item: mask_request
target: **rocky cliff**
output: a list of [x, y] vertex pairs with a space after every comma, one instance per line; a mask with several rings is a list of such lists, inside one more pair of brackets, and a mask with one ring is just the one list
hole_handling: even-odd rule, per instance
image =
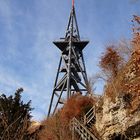
[[96, 106], [96, 123], [95, 125], [97, 130], [101, 136], [104, 140], [113, 140], [111, 139], [120, 140], [125, 140], [129, 139], [136, 140], [140, 140], [140, 50], [136, 50], [132, 55], [131, 59], [122, 69], [114, 80], [107, 84], [106, 89], [105, 87], [105, 92], [104, 96], [100, 99], [99, 100]]

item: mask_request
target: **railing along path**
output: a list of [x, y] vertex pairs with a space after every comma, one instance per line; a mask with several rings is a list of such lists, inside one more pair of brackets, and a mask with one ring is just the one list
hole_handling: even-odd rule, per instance
[[93, 122], [94, 124], [95, 118], [95, 109], [94, 107], [92, 108], [88, 111], [84, 117], [84, 121], [82, 122], [81, 122], [75, 118], [72, 119], [71, 123], [72, 139], [73, 140], [74, 140], [75, 135], [75, 131], [80, 137], [80, 139], [85, 140], [98, 140], [96, 136], [89, 130], [89, 127], [92, 127]]

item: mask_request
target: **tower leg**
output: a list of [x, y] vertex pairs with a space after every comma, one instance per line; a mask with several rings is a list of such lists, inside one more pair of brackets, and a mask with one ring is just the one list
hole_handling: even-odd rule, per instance
[[[58, 78], [61, 65], [62, 61], [62, 56], [60, 59], [58, 68], [55, 82], [54, 87], [54, 89], [57, 83]], [[50, 104], [48, 114], [48, 118], [50, 116], [52, 105], [54, 97], [55, 92], [54, 90], [52, 95]]]
[[59, 102], [61, 98], [64, 88], [66, 81], [66, 79], [63, 85], [62, 89], [57, 102], [55, 107], [54, 110], [53, 114], [54, 114], [57, 108]]

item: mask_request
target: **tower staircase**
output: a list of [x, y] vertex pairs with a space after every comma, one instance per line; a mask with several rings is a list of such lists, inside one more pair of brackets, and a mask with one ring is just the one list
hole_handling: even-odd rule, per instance
[[73, 140], [74, 140], [75, 134], [79, 134], [78, 135], [80, 138], [80, 140], [100, 140], [93, 134], [92, 129], [92, 127], [95, 122], [95, 107], [92, 107], [84, 116], [82, 120], [84, 121], [79, 121], [78, 119], [74, 118], [72, 119], [71, 123], [72, 139]]

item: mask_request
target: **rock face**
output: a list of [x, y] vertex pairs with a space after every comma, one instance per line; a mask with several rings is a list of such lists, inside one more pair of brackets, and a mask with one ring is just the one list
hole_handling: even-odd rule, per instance
[[108, 140], [115, 139], [115, 137], [124, 137], [125, 139], [130, 138], [128, 139], [133, 138], [131, 139], [138, 138], [140, 135], [140, 111], [136, 111], [136, 112], [132, 114], [128, 114], [128, 110], [126, 109], [125, 108], [122, 98], [116, 98], [116, 103], [113, 103], [107, 98], [104, 99], [103, 109], [102, 111], [97, 113], [96, 116], [96, 125], [95, 123], [96, 128], [103, 138], [103, 139]]
[[96, 121], [95, 125], [97, 130], [101, 135], [101, 137], [105, 140], [125, 140], [129, 139], [136, 140], [140, 140], [140, 53], [136, 52], [132, 55], [132, 58], [128, 63], [118, 75], [115, 80], [106, 87], [105, 95], [100, 99], [96, 106]]

